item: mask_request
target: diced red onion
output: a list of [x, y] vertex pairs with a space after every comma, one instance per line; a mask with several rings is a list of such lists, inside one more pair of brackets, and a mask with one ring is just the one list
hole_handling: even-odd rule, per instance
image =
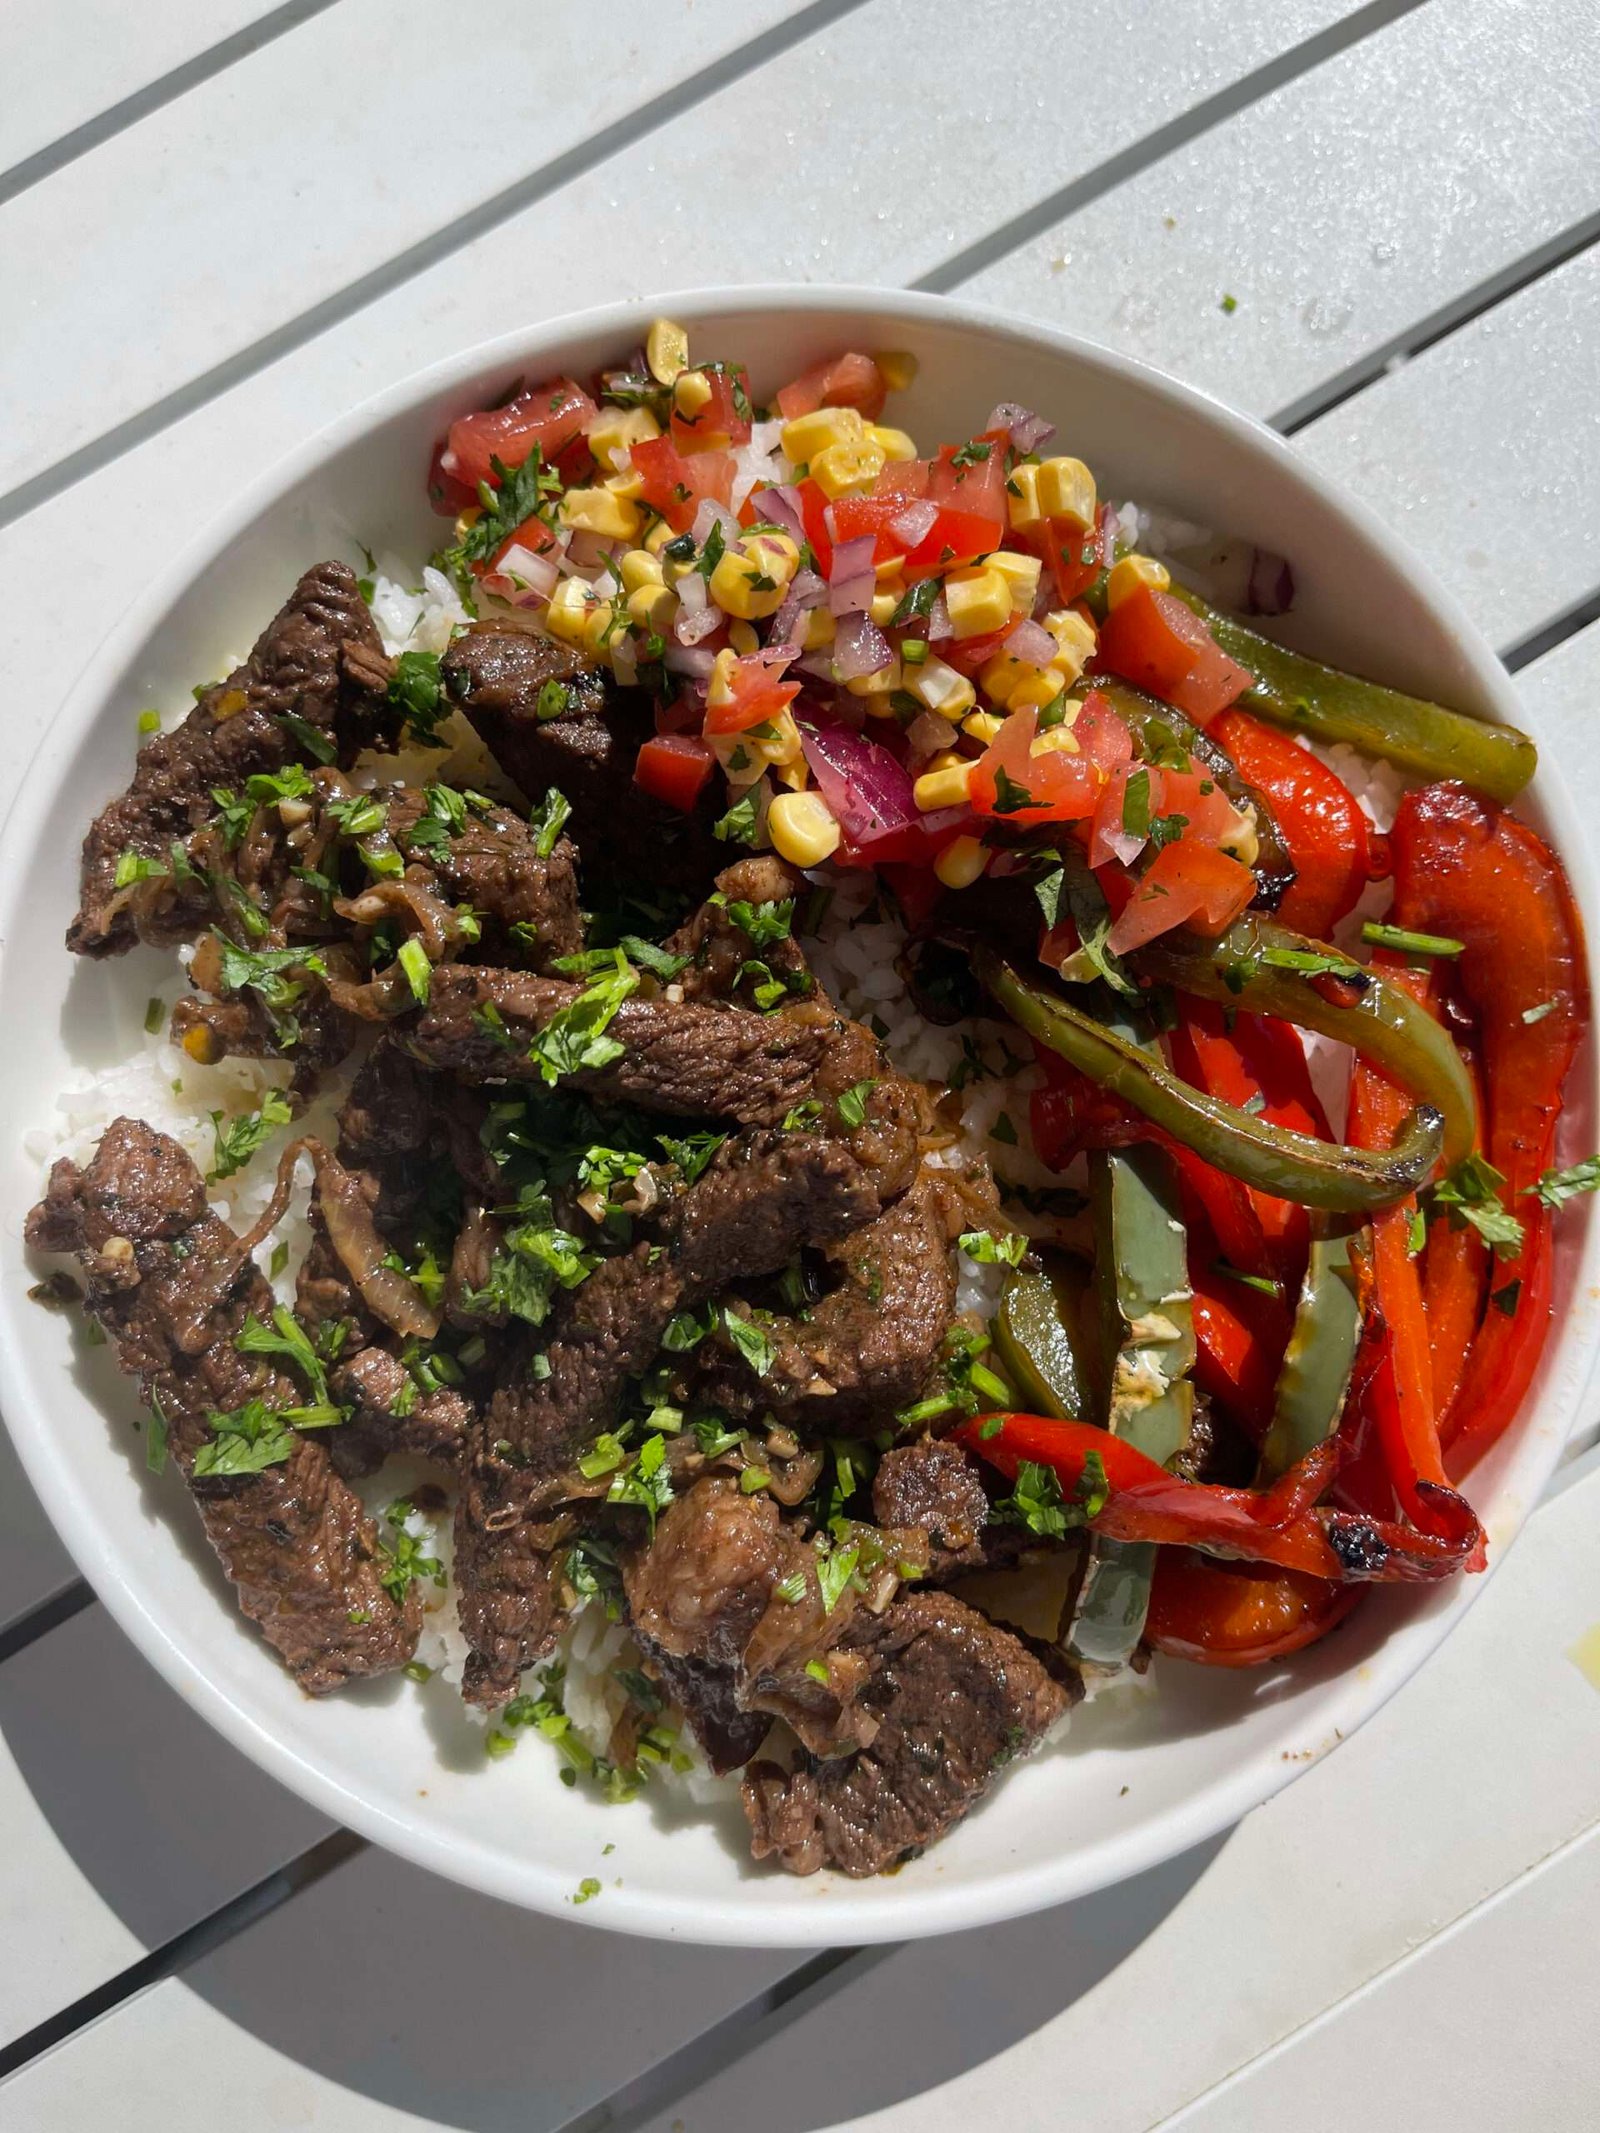
[[810, 714], [800, 722], [804, 752], [822, 796], [852, 844], [864, 848], [918, 820], [910, 774], [887, 749], [821, 714]]
[[906, 730], [907, 743], [916, 756], [929, 756], [953, 747], [958, 736], [958, 727], [935, 712], [925, 710], [913, 720]]
[[696, 548], [704, 547], [714, 525], [720, 525], [726, 540], [733, 541], [740, 537], [742, 530], [736, 517], [724, 506], [711, 498], [703, 498], [700, 503], [691, 529]]
[[793, 486], [775, 486], [755, 489], [750, 500], [758, 519], [777, 525], [794, 540], [797, 546], [803, 545], [806, 539], [798, 489]]
[[483, 581], [486, 591], [514, 605], [524, 607], [544, 605], [559, 580], [560, 574], [556, 560], [517, 545], [508, 549], [495, 570], [486, 574]]
[[938, 507], [925, 499], [914, 499], [890, 523], [889, 531], [908, 550], [917, 547], [930, 534], [938, 516]]
[[889, 665], [894, 657], [893, 648], [888, 639], [864, 613], [840, 616], [832, 649], [832, 664], [839, 681], [846, 682], [878, 672]]
[[834, 680], [830, 653], [824, 651], [819, 651], [807, 655], [799, 660], [798, 670], [813, 678], [828, 682]]
[[791, 593], [784, 598], [774, 615], [768, 642], [769, 647], [798, 648], [802, 638], [806, 611]]
[[945, 598], [942, 590], [936, 596], [928, 614], [928, 635], [930, 643], [947, 639], [954, 635]]
[[718, 629], [725, 619], [719, 609], [709, 602], [705, 581], [695, 572], [690, 572], [678, 581], [679, 609], [673, 625], [674, 633], [679, 643], [688, 646], [695, 645]]
[[1119, 864], [1125, 867], [1130, 866], [1148, 841], [1147, 835], [1132, 833], [1119, 828], [1104, 832], [1103, 840]]
[[701, 681], [709, 680], [714, 664], [715, 655], [711, 651], [680, 644], [667, 644], [662, 661], [668, 671]]
[[1288, 612], [1292, 606], [1295, 589], [1292, 570], [1286, 558], [1256, 547], [1252, 552], [1244, 611], [1248, 614], [1275, 616]]
[[1024, 619], [1017, 622], [1004, 641], [1003, 650], [1011, 656], [1029, 665], [1042, 669], [1047, 668], [1056, 655], [1058, 648], [1055, 638], [1043, 625], [1031, 619]]
[[827, 582], [817, 573], [810, 570], [799, 570], [791, 582], [788, 591], [790, 595], [804, 611], [810, 611], [825, 603], [828, 591]]
[[873, 563], [874, 537], [869, 534], [837, 544], [834, 550], [829, 580], [828, 605], [836, 617], [864, 613], [870, 606], [876, 587]]
[[1010, 433], [1012, 445], [1021, 455], [1033, 452], [1055, 435], [1055, 426], [1017, 403], [1000, 403], [991, 411], [986, 428], [990, 430], [1005, 429]]
[[573, 563], [586, 572], [592, 571], [616, 555], [618, 544], [609, 537], [585, 529], [573, 532], [569, 537], [568, 553]]

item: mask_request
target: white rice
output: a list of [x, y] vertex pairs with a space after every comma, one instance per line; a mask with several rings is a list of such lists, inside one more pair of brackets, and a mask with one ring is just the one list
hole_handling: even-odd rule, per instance
[[[935, 1165], [987, 1164], [1001, 1184], [1046, 1188], [1083, 1182], [1081, 1163], [1063, 1177], [1041, 1165], [1028, 1146], [1028, 1103], [1042, 1077], [1005, 1026], [983, 1017], [947, 1028], [923, 1020], [897, 967], [906, 939], [900, 923], [870, 911], [875, 885], [865, 873], [823, 869], [812, 878], [835, 892], [820, 935], [809, 947], [819, 979], [847, 1012], [878, 1030], [897, 1069], [940, 1090], [967, 1073], [956, 1141], [928, 1158]], [[85, 1162], [114, 1116], [137, 1116], [177, 1139], [206, 1173], [214, 1162], [213, 1111], [228, 1119], [258, 1108], [264, 1091], [289, 1079], [286, 1062], [231, 1059], [203, 1068], [167, 1040], [166, 1021], [180, 988], [167, 974], [161, 986], [159, 1025], [153, 1034], [127, 984], [105, 986], [123, 1063], [74, 1080], [23, 1140], [42, 1172], [62, 1154]], [[564, 1667], [563, 1698], [573, 1729], [596, 1756], [604, 1756], [626, 1697], [615, 1670], [639, 1661], [629, 1633], [592, 1600], [577, 1615], [554, 1656]], [[457, 1699], [467, 1653], [451, 1587], [452, 1508], [412, 1512], [404, 1522], [440, 1566], [443, 1583], [423, 1583], [424, 1623], [415, 1658], [435, 1679], [424, 1693], [449, 1695], [461, 1722], [487, 1733], [493, 1720]], [[430, 566], [415, 587], [395, 567], [375, 575], [371, 608], [387, 652], [442, 651], [467, 617], [451, 581]], [[411, 748], [364, 769], [362, 781], [446, 779], [502, 794], [510, 790], [465, 720], [455, 713], [442, 725], [439, 748]], [[1180, 563], [1190, 581], [1204, 583], [1208, 565], [1225, 573], [1235, 559], [1203, 527], [1126, 504], [1118, 515], [1127, 540]], [[1314, 749], [1352, 789], [1377, 829], [1388, 829], [1407, 783], [1401, 772], [1344, 747]], [[674, 1764], [652, 1767], [649, 1783], [703, 1809], [728, 1798], [739, 1779], [714, 1777], [686, 1726]], [[252, 1224], [270, 1197], [275, 1168], [272, 1146], [213, 1192], [215, 1212], [241, 1230]], [[380, 1520], [397, 1500], [438, 1484], [437, 1472], [419, 1462], [392, 1461], [359, 1490]], [[1350, 1059], [1343, 1049], [1311, 1036], [1306, 1042], [1314, 1081], [1338, 1132], [1345, 1108]], [[1006, 1270], [958, 1256], [957, 1308], [984, 1321], [993, 1316]], [[274, 1242], [288, 1245], [288, 1258], [274, 1286], [288, 1302], [311, 1232], [298, 1194], [278, 1229], [257, 1254], [265, 1269]], [[772, 423], [741, 451], [738, 479], [747, 488], [785, 473]], [[1089, 1683], [1088, 1697], [1119, 1708], [1155, 1693], [1154, 1677], [1125, 1670]], [[349, 1075], [336, 1075], [298, 1127], [332, 1138]], [[1361, 922], [1388, 909], [1389, 885], [1376, 883], [1335, 935], [1341, 947], [1358, 940]], [[1060, 1224], [1010, 1207], [1007, 1215], [1034, 1236], [1058, 1236]], [[1068, 1728], [1065, 1715], [1046, 1738], [1053, 1745]]]

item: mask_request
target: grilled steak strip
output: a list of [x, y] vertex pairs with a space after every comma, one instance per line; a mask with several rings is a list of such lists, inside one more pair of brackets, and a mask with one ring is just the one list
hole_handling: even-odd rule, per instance
[[573, 810], [572, 826], [588, 869], [598, 878], [636, 879], [643, 870], [653, 883], [698, 892], [728, 855], [712, 834], [719, 807], [710, 789], [689, 814], [654, 800], [632, 777], [639, 749], [655, 732], [652, 700], [644, 690], [620, 688], [561, 645], [524, 631], [484, 622], [455, 639], [442, 661], [442, 679], [502, 769], [533, 805], [553, 786], [565, 795]]
[[169, 1449], [185, 1475], [206, 1531], [246, 1615], [255, 1621], [304, 1689], [317, 1694], [403, 1664], [416, 1648], [420, 1607], [414, 1591], [398, 1606], [383, 1585], [376, 1529], [358, 1499], [334, 1470], [321, 1437], [297, 1434], [287, 1461], [239, 1476], [195, 1475], [195, 1454], [213, 1437], [208, 1417], [260, 1400], [271, 1409], [302, 1406], [308, 1393], [266, 1356], [241, 1354], [234, 1343], [249, 1313], [270, 1320], [272, 1291], [230, 1227], [210, 1212], [200, 1174], [179, 1144], [139, 1121], [121, 1117], [109, 1126], [87, 1168], [63, 1159], [54, 1166], [46, 1197], [28, 1218], [27, 1239], [37, 1249], [74, 1254], [87, 1280], [89, 1306], [116, 1347], [119, 1361], [167, 1422]]
[[431, 833], [432, 819], [425, 790], [398, 786], [377, 794], [387, 804], [389, 833], [411, 868], [421, 867], [452, 902], [470, 904], [483, 928], [471, 959], [488, 964], [512, 963], [546, 970], [555, 958], [573, 954], [583, 947], [576, 850], [568, 837], [559, 837], [548, 857], [540, 856], [536, 833], [525, 819], [507, 807], [469, 808], [461, 830], [442, 839]]
[[314, 760], [314, 751], [285, 721], [286, 714], [317, 730], [345, 766], [366, 746], [392, 739], [397, 723], [385, 700], [390, 667], [352, 571], [330, 560], [308, 570], [240, 667], [205, 693], [178, 729], [151, 739], [139, 750], [132, 784], [95, 818], [83, 845], [80, 909], [66, 936], [72, 952], [98, 957], [123, 953], [139, 939], [170, 946], [190, 939], [209, 922], [212, 901], [204, 883], [139, 885], [144, 893], [115, 888], [117, 862], [125, 850], [166, 865], [172, 843], [198, 831], [215, 811], [212, 787], [238, 788], [252, 774], [278, 772], [289, 762]]
[[[836, 1017], [802, 1005], [763, 1016], [741, 1009], [636, 997], [624, 1002], [604, 1033], [624, 1046], [624, 1055], [606, 1067], [565, 1077], [569, 1085], [678, 1116], [723, 1118], [750, 1125], [776, 1125], [809, 1095], [827, 1051]], [[428, 1066], [453, 1072], [468, 1082], [539, 1081], [540, 1069], [528, 1055], [532, 1039], [580, 996], [581, 985], [515, 972], [446, 967], [434, 973], [428, 1004], [406, 1038], [415, 1057]], [[498, 1017], [498, 1029], [484, 1014], [488, 1008]]]
[[604, 1264], [558, 1302], [544, 1349], [549, 1374], [537, 1379], [530, 1372], [532, 1343], [518, 1344], [483, 1423], [474, 1429], [457, 1519], [456, 1555], [462, 1625], [471, 1647], [464, 1692], [471, 1701], [495, 1704], [513, 1694], [520, 1671], [546, 1650], [555, 1630], [550, 1576], [534, 1515], [559, 1492], [560, 1475], [614, 1418], [627, 1380], [652, 1362], [670, 1318], [724, 1292], [735, 1276], [768, 1274], [783, 1266], [800, 1241], [836, 1236], [872, 1217], [876, 1209], [874, 1181], [844, 1143], [824, 1135], [777, 1131], [748, 1132], [723, 1146], [699, 1181], [657, 1211], [650, 1239]]
[[673, 981], [685, 999], [733, 1000], [755, 1006], [754, 989], [761, 979], [746, 967], [759, 962], [797, 998], [809, 994], [814, 986], [804, 952], [792, 935], [758, 945], [733, 913], [735, 906], [750, 905], [758, 921], [763, 907], [796, 901], [807, 892], [803, 875], [776, 855], [768, 853], [746, 858], [724, 868], [716, 878], [716, 900], [708, 900], [664, 943], [669, 953], [690, 957], [689, 966]]
[[946, 1594], [912, 1592], [893, 1602], [872, 1651], [872, 1675], [858, 1702], [878, 1723], [869, 1743], [850, 1756], [825, 1759], [804, 1755], [791, 1772], [769, 1762], [752, 1765], [741, 1789], [756, 1859], [776, 1857], [790, 1873], [809, 1874], [826, 1865], [853, 1877], [870, 1876], [927, 1847], [966, 1814], [1004, 1764], [1032, 1747], [1067, 1706], [1067, 1695], [1019, 1640]]
[[739, 1416], [770, 1413], [791, 1427], [834, 1434], [879, 1428], [920, 1393], [937, 1364], [954, 1308], [956, 1285], [943, 1213], [933, 1184], [921, 1176], [869, 1226], [852, 1234], [829, 1250], [838, 1283], [803, 1317], [779, 1317], [766, 1327], [775, 1349], [770, 1369], [758, 1380], [742, 1358], [724, 1351], [715, 1357], [697, 1387], [698, 1396]]

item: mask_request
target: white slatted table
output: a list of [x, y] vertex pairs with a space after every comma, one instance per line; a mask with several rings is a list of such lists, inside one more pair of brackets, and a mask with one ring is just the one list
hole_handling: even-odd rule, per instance
[[[1600, 804], [1592, 736], [1600, 691], [1600, 19], [1591, 0], [1109, 0], [1092, 11], [1051, 0], [624, 0], [604, 11], [562, 0], [469, 21], [417, 0], [165, 0], [158, 10], [60, 0], [0, 17], [0, 653], [13, 758], [43, 730], [97, 636], [191, 527], [290, 444], [373, 388], [466, 342], [563, 309], [671, 285], [793, 276], [956, 289], [1141, 354], [1273, 421], [1404, 530], [1519, 670], [1530, 725], [1580, 797]], [[0, 1434], [0, 2127], [45, 2133], [430, 2127], [805, 2133], [828, 2126], [1272, 2129], [1400, 2119], [1424, 2132], [1600, 2124], [1586, 2031], [1600, 1928], [1600, 1694], [1566, 1652], [1600, 1617], [1600, 1469], [1577, 1457], [1492, 1590], [1438, 1659], [1353, 1743], [1222, 1840], [1120, 1890], [1008, 1927], [905, 1948], [799, 1957], [655, 1948], [532, 1918], [442, 1885], [335, 1830], [215, 1740], [123, 1644], [42, 1519]]]

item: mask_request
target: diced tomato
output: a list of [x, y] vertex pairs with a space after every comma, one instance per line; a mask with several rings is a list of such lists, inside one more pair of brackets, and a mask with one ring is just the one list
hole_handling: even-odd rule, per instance
[[1101, 504], [1099, 518], [1086, 534], [1076, 528], [1045, 525], [1027, 527], [1012, 536], [1015, 544], [1047, 562], [1056, 584], [1056, 597], [1064, 608], [1081, 599], [1103, 570], [1109, 570], [1115, 558], [1116, 514], [1109, 504]]
[[876, 496], [895, 496], [906, 502], [927, 497], [930, 472], [930, 463], [920, 458], [907, 461], [890, 461], [876, 479], [872, 493]]
[[1252, 686], [1254, 677], [1224, 654], [1200, 619], [1177, 596], [1140, 585], [1110, 610], [1101, 629], [1096, 657], [1101, 665], [1179, 708], [1203, 726]]
[[1350, 911], [1377, 869], [1368, 822], [1356, 799], [1335, 773], [1294, 739], [1236, 710], [1223, 712], [1210, 729], [1248, 782], [1260, 791], [1270, 805], [1297, 875], [1278, 909], [1282, 923], [1317, 938], [1326, 938], [1332, 926]]
[[536, 445], [548, 463], [556, 463], [570, 447], [581, 447], [582, 472], [594, 463], [582, 434], [599, 412], [587, 393], [571, 379], [561, 378], [518, 392], [506, 405], [460, 417], [450, 426], [446, 448], [454, 464], [448, 471], [475, 494], [479, 481], [495, 482], [491, 462], [496, 457], [508, 470], [521, 466]]
[[715, 756], [703, 740], [691, 735], [672, 735], [651, 738], [641, 745], [634, 773], [635, 782], [654, 798], [684, 813], [692, 811], [715, 768]]
[[807, 478], [797, 486], [804, 532], [815, 557], [818, 572], [827, 578], [832, 566], [833, 538], [828, 529], [829, 500], [819, 484]]
[[1128, 764], [1133, 754], [1132, 737], [1124, 721], [1117, 715], [1104, 695], [1092, 690], [1086, 695], [1072, 730], [1081, 754], [1108, 775]]
[[1006, 430], [992, 430], [963, 446], [943, 446], [931, 469], [926, 493], [931, 502], [989, 521], [996, 534], [1003, 532], [1007, 520], [1005, 450], [1009, 439]]
[[1093, 811], [1101, 783], [1101, 773], [1086, 756], [1052, 751], [1035, 757], [1031, 751], [1037, 728], [1037, 712], [1031, 709], [1010, 714], [975, 768], [969, 795], [975, 812], [990, 819], [1014, 819], [1020, 827], [1087, 818]]
[[781, 389], [776, 396], [777, 410], [786, 422], [824, 406], [855, 407], [867, 421], [875, 421], [883, 411], [888, 391], [881, 372], [870, 356], [857, 352], [848, 352], [817, 363]]
[[701, 502], [708, 499], [729, 506], [734, 469], [731, 453], [704, 450], [685, 457], [669, 435], [636, 443], [630, 448], [632, 468], [642, 476], [641, 499], [652, 509], [664, 517], [677, 533], [690, 529]]
[[902, 496], [874, 494], [840, 497], [829, 508], [833, 539], [837, 544], [871, 535], [874, 541], [873, 563], [890, 561], [904, 553], [904, 546], [891, 532], [892, 523], [905, 511], [908, 499]]
[[748, 442], [751, 434], [747, 377], [741, 365], [722, 368], [708, 368], [698, 371], [711, 389], [711, 398], [692, 418], [680, 414], [675, 401], [670, 423], [671, 438], [685, 456], [696, 456], [707, 451], [725, 451]]
[[932, 647], [934, 655], [965, 676], [974, 677], [1001, 648], [1014, 625], [1009, 623], [1007, 627], [999, 631], [967, 639], [943, 638]]
[[1255, 878], [1250, 869], [1218, 850], [1182, 837], [1163, 847], [1139, 881], [1128, 904], [1111, 929], [1107, 942], [1114, 953], [1124, 954], [1175, 927], [1187, 925], [1209, 936], [1221, 935], [1244, 910], [1255, 894]]
[[436, 444], [430, 461], [427, 479], [427, 491], [432, 508], [440, 515], [453, 518], [479, 502], [476, 491], [458, 476], [446, 469], [443, 463], [448, 447], [448, 438], [443, 438]]
[[903, 568], [906, 579], [911, 582], [972, 562], [995, 551], [1003, 542], [1003, 525], [981, 513], [944, 504], [928, 534], [905, 554]]
[[555, 533], [545, 521], [537, 517], [530, 517], [517, 526], [498, 547], [486, 562], [473, 566], [476, 574], [483, 575], [500, 569], [503, 559], [511, 549], [519, 547], [534, 555], [540, 555], [555, 545]]
[[800, 683], [783, 681], [781, 669], [769, 666], [760, 655], [748, 655], [734, 660], [731, 678], [731, 701], [707, 708], [704, 730], [708, 736], [742, 732], [765, 721], [777, 718], [800, 692]]

